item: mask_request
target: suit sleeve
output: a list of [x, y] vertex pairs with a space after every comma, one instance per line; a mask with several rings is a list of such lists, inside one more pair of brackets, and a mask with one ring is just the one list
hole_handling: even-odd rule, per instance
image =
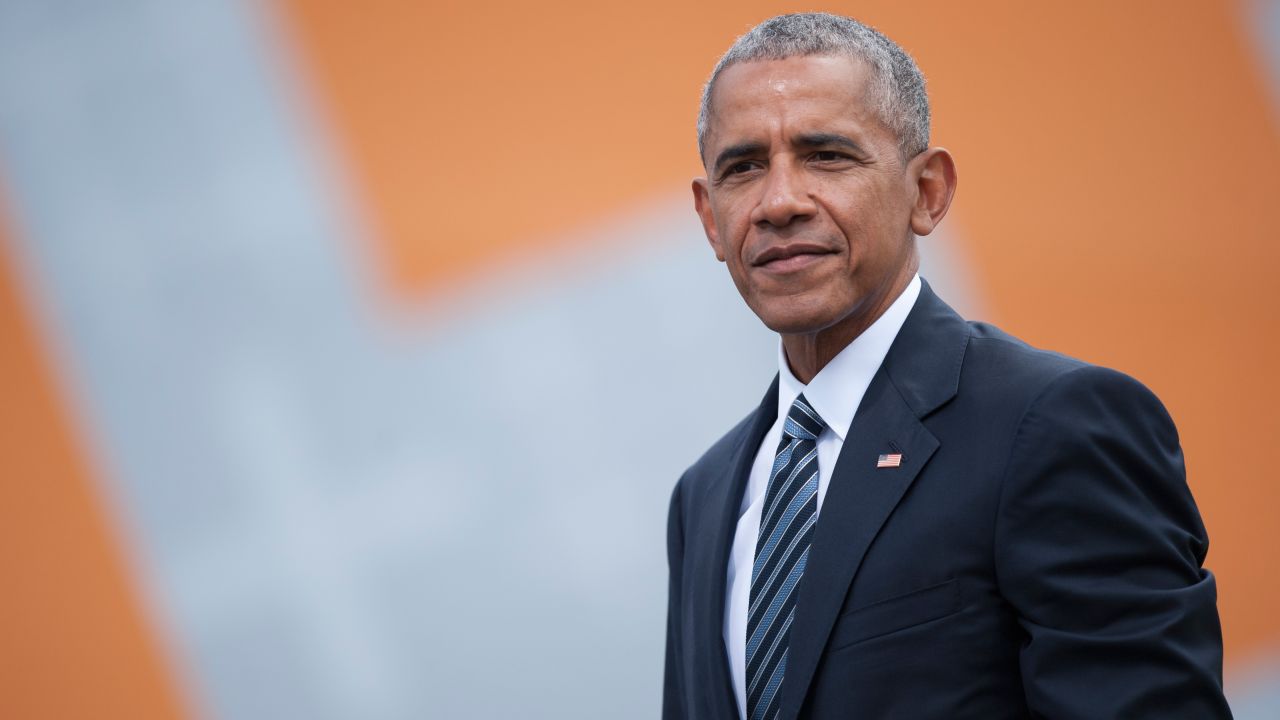
[[681, 614], [681, 594], [682, 586], [684, 537], [681, 498], [682, 479], [677, 483], [671, 498], [668, 520], [667, 545], [669, 572], [669, 595], [667, 621], [665, 669], [664, 675], [663, 720], [682, 720], [686, 717], [685, 706], [685, 696], [682, 685], [684, 678], [682, 663], [682, 638], [683, 620]]
[[1158, 399], [1139, 383], [1115, 371], [1085, 366], [1056, 379], [1027, 410], [1019, 428], [1006, 471], [996, 523], [996, 568], [1001, 592], [1017, 613], [1024, 633], [1020, 661], [1026, 699], [1034, 716], [1048, 718], [1230, 718], [1222, 690], [1222, 648], [1214, 577], [1202, 567], [1208, 548], [1207, 534], [1187, 485], [1176, 428]]

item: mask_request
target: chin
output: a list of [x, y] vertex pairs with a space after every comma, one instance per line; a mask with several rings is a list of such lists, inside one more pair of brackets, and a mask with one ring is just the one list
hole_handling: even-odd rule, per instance
[[831, 313], [793, 306], [794, 307], [763, 307], [755, 310], [757, 315], [766, 327], [775, 332], [786, 335], [797, 335], [817, 333], [835, 324], [836, 318], [831, 317]]

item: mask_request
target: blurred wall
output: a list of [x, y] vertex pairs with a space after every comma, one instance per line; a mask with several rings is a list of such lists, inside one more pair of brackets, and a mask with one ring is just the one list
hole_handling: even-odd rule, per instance
[[[647, 718], [658, 714], [664, 605], [666, 499], [679, 472], [758, 400], [773, 372], [776, 342], [745, 308], [702, 240], [686, 185], [700, 170], [691, 130], [701, 81], [732, 38], [769, 14], [812, 7], [789, 2], [658, 2], [618, 9], [587, 2], [519, 3], [137, 0], [104, 3], [16, 1], [0, 4], [0, 549], [0, 717]], [[1207, 564], [1219, 577], [1229, 696], [1239, 718], [1272, 718], [1280, 708], [1280, 635], [1276, 480], [1280, 350], [1274, 282], [1280, 253], [1270, 207], [1280, 190], [1280, 6], [1273, 2], [898, 3], [870, 0], [825, 5], [878, 26], [918, 57], [934, 100], [934, 140], [956, 154], [962, 184], [943, 231], [923, 240], [926, 278], [963, 313], [994, 321], [1031, 342], [1130, 372], [1157, 391], [1179, 424], [1193, 488], [1213, 541]], [[571, 468], [558, 451], [568, 441], [583, 450]]]

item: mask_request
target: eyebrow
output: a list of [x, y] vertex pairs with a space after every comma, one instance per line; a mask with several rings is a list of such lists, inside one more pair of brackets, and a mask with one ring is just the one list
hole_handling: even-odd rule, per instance
[[794, 144], [799, 147], [810, 148], [835, 146], [845, 148], [861, 156], [865, 156], [867, 154], [861, 146], [849, 137], [834, 133], [813, 133], [796, 136]]
[[[798, 135], [794, 141], [794, 145], [803, 148], [836, 147], [843, 147], [861, 157], [866, 157], [867, 153], [864, 148], [849, 137], [835, 133], [810, 133]], [[717, 174], [726, 164], [745, 158], [754, 157], [766, 152], [767, 148], [763, 143], [749, 141], [730, 146], [718, 154], [712, 167]]]

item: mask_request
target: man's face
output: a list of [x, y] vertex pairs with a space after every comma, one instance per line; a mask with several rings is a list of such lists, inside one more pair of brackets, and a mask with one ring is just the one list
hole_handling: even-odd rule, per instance
[[873, 320], [915, 271], [916, 261], [910, 216], [918, 193], [900, 157], [896, 137], [867, 102], [870, 73], [864, 64], [851, 58], [818, 56], [740, 63], [722, 72], [714, 88], [703, 159], [708, 176], [694, 182], [695, 203], [709, 240], [749, 307], [774, 331], [785, 334], [817, 333], [835, 326]]

